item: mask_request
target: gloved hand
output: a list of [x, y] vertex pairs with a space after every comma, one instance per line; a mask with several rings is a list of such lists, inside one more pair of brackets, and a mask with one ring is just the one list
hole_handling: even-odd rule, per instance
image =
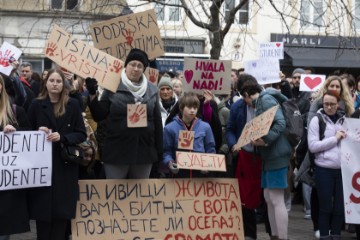
[[96, 92], [98, 88], [98, 85], [96, 79], [88, 77], [88, 78], [85, 79], [86, 87], [90, 95], [96, 95]]
[[170, 171], [174, 174], [178, 174], [179, 170], [179, 168], [177, 168], [177, 164], [171, 161], [170, 161], [168, 166], [169, 166]]

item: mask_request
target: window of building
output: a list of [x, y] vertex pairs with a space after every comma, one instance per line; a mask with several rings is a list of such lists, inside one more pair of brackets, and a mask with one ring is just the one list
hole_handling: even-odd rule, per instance
[[[235, 22], [239, 23], [240, 24], [248, 24], [249, 18], [249, 1], [247, 1], [241, 8], [238, 12], [238, 16], [235, 18]], [[235, 8], [235, 4], [239, 4], [240, 3], [239, 0], [225, 0], [224, 9], [224, 13], [225, 21], [227, 22], [229, 19], [230, 15], [230, 11]]]
[[80, 4], [80, 0], [51, 0], [51, 7], [52, 9], [61, 10], [76, 10], [79, 4]]
[[161, 3], [157, 3], [154, 8], [155, 11], [157, 15], [157, 19], [160, 21], [167, 21], [176, 22], [180, 22], [181, 18], [180, 12], [180, 8], [175, 5], [180, 5], [180, 0], [161, 0], [158, 2], [163, 2]]
[[323, 0], [302, 0], [301, 2], [300, 15], [300, 24], [302, 27], [309, 26], [317, 27], [321, 27], [325, 25], [324, 20], [324, 16], [325, 12], [324, 7], [325, 4]]
[[360, 0], [355, 0], [354, 3], [354, 15], [355, 13], [354, 23], [356, 28], [360, 28]]

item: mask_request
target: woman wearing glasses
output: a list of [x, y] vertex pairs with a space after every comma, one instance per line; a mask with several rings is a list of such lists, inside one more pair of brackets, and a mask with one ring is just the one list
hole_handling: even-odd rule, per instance
[[[341, 230], [344, 219], [344, 209], [343, 190], [341, 170], [340, 141], [346, 136], [342, 126], [344, 118], [344, 113], [338, 110], [340, 100], [340, 96], [338, 92], [334, 90], [330, 90], [325, 92], [322, 98], [323, 106], [318, 112], [318, 116], [313, 118], [309, 124], [308, 133], [308, 141], [309, 149], [315, 156], [315, 180], [318, 194], [319, 212], [319, 217], [318, 222], [321, 239], [341, 239]], [[326, 127], [323, 136], [320, 136], [320, 129], [319, 121], [320, 116], [325, 121]]]
[[125, 67], [122, 71], [121, 76], [121, 81], [115, 93], [105, 90], [102, 95], [99, 101], [96, 96], [97, 84], [95, 79], [86, 78], [86, 84], [89, 94], [89, 107], [95, 121], [101, 121], [107, 119], [107, 130], [103, 153], [101, 157], [104, 163], [106, 178], [111, 179], [124, 179], [128, 178], [133, 179], [149, 178], [150, 173], [153, 163], [162, 159], [163, 131], [159, 100], [158, 88], [147, 80], [144, 73], [149, 61], [146, 53], [139, 49], [132, 49], [127, 56], [125, 63]]

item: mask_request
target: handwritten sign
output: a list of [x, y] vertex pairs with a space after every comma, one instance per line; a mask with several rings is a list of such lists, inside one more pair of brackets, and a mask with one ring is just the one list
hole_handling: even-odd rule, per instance
[[80, 199], [77, 204], [76, 217], [72, 222], [72, 240], [94, 240], [103, 239], [110, 240], [149, 239], [164, 240], [187, 239], [244, 239], [242, 224], [241, 204], [237, 179], [212, 179], [148, 179], [138, 180], [87, 180], [79, 181], [80, 193]]
[[277, 109], [278, 111], [279, 105], [276, 105], [253, 119], [251, 121], [247, 122], [237, 143], [240, 147], [244, 146], [250, 143], [252, 141], [250, 140], [255, 140], [260, 138], [268, 134], [270, 128], [275, 116]]
[[18, 60], [22, 53], [22, 51], [14, 46], [7, 42], [3, 42], [3, 43], [0, 49], [0, 72], [5, 74], [5, 75], [9, 76], [13, 68], [12, 64], [11, 66], [11, 61]]
[[147, 108], [146, 104], [128, 104], [127, 107], [127, 125], [129, 128], [146, 127], [147, 127]]
[[0, 190], [5, 190], [25, 188], [49, 186], [51, 185], [52, 162], [52, 144], [46, 140], [46, 136], [44, 132], [40, 131], [16, 131], [16, 132], [4, 134], [3, 132], [0, 132]]
[[178, 143], [178, 149], [193, 150], [194, 138], [194, 136], [195, 132], [193, 131], [179, 130]]
[[204, 89], [210, 90], [214, 94], [230, 94], [231, 83], [230, 79], [231, 71], [231, 66], [232, 62], [227, 60], [209, 60], [203, 59], [185, 58], [184, 63], [184, 71], [183, 88], [184, 92], [188, 92], [203, 93]]
[[279, 61], [278, 59], [264, 58], [262, 59], [255, 60], [249, 61], [245, 61], [244, 64], [244, 69], [246, 73], [251, 75], [255, 77], [258, 83], [262, 85], [265, 84], [280, 82], [281, 80], [279, 75], [280, 71]]
[[310, 91], [312, 92], [320, 90], [322, 86], [326, 79], [326, 76], [324, 75], [306, 74], [301, 74], [300, 85], [299, 91]]
[[226, 163], [225, 156], [222, 154], [213, 154], [203, 153], [187, 152], [183, 152], [177, 151], [176, 154], [176, 162], [179, 169], [190, 169], [194, 170], [213, 171], [221, 171], [226, 172]]
[[266, 43], [261, 43], [259, 47], [259, 57], [262, 58], [282, 59], [284, 59], [284, 46], [283, 42], [268, 42]]
[[119, 17], [106, 21], [93, 24], [90, 27], [91, 34], [95, 47], [115, 57], [124, 61], [132, 48], [137, 48], [145, 51], [148, 55], [149, 59], [153, 59], [159, 56], [163, 56], [164, 52], [163, 41], [162, 41], [156, 15], [153, 9], [142, 12]]
[[44, 49], [44, 54], [59, 65], [64, 68], [84, 78], [91, 77], [96, 79], [99, 85], [113, 92], [115, 92], [120, 82], [121, 71], [123, 68], [123, 62], [95, 48], [80, 40], [76, 39], [60, 27], [55, 25], [51, 33], [47, 43]]
[[341, 166], [343, 185], [344, 198], [345, 210], [345, 217], [346, 223], [360, 224], [360, 169], [359, 154], [358, 154], [360, 146], [360, 119], [354, 119], [346, 118], [343, 125], [343, 129], [345, 129], [346, 133], [346, 138], [341, 140]]
[[144, 73], [144, 74], [148, 80], [150, 82], [156, 86], [157, 86], [158, 82], [159, 72], [160, 71], [154, 68], [147, 67]]

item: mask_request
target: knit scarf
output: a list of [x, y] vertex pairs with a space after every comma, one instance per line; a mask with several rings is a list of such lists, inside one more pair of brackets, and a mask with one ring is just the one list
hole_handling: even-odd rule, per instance
[[135, 102], [141, 102], [146, 92], [148, 82], [144, 74], [142, 76], [140, 79], [139, 83], [134, 83], [128, 79], [124, 69], [121, 74], [121, 79], [123, 83], [127, 88], [133, 95], [135, 98]]

